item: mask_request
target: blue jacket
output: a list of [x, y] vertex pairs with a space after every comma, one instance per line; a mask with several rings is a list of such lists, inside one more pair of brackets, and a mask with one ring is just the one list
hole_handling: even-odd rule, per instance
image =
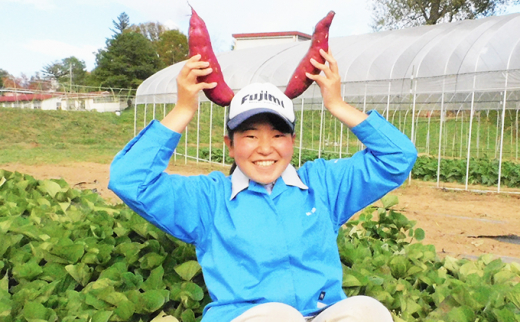
[[408, 138], [376, 112], [371, 112], [368, 118], [351, 130], [367, 148], [348, 159], [326, 160], [320, 159], [306, 163], [297, 170], [290, 166], [275, 183], [272, 193], [268, 194], [264, 186], [246, 178], [238, 168], [230, 177], [220, 172], [213, 172], [208, 175], [190, 176], [167, 174], [165, 170], [181, 136], [154, 120], [115, 157], [111, 167], [109, 187], [133, 210], [164, 231], [186, 242], [194, 244], [208, 290], [213, 301], [204, 310], [203, 321], [229, 321], [255, 305], [267, 302], [280, 302], [293, 306], [304, 315], [311, 315], [320, 309], [346, 298], [342, 288], [342, 268], [336, 242], [338, 230], [353, 214], [379, 199], [405, 181], [417, 157], [417, 150]]

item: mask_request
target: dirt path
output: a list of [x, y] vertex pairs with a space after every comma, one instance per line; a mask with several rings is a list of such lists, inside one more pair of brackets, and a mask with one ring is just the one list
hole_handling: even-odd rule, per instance
[[[487, 253], [502, 257], [506, 261], [520, 261], [520, 245], [512, 243], [498, 241], [491, 238], [476, 238], [480, 236], [513, 235], [520, 235], [520, 194], [475, 193], [463, 191], [444, 190], [433, 187], [434, 184], [417, 181], [413, 181], [394, 191], [399, 198], [398, 209], [410, 219], [418, 221], [416, 227], [423, 228], [426, 232], [426, 238], [422, 243], [435, 245], [437, 252], [441, 255], [463, 256], [474, 258]], [[109, 179], [109, 165], [92, 163], [72, 163], [57, 165], [36, 165], [10, 164], [0, 165], [0, 168], [29, 174], [39, 179], [56, 178], [63, 178], [73, 187], [85, 189], [95, 189], [105, 198], [113, 203], [121, 202], [107, 187]], [[204, 174], [214, 170], [220, 170], [227, 173], [227, 168], [196, 163], [185, 165], [181, 163], [168, 171], [186, 175]]]

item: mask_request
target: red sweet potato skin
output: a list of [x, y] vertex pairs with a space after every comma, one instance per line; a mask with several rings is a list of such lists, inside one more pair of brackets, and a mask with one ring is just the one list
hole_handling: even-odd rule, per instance
[[221, 106], [228, 106], [234, 96], [234, 93], [229, 86], [225, 83], [220, 66], [212, 48], [208, 31], [205, 23], [192, 8], [192, 15], [190, 19], [190, 25], [188, 34], [189, 52], [190, 57], [199, 54], [201, 55], [201, 61], [205, 61], [209, 62], [210, 66], [213, 70], [210, 74], [206, 76], [198, 77], [198, 82], [205, 82], [209, 83], [213, 82], [217, 82], [217, 86], [212, 89], [204, 89], [204, 92], [208, 99]]
[[316, 68], [310, 63], [310, 59], [313, 58], [317, 61], [323, 64], [325, 63], [325, 59], [320, 55], [320, 48], [327, 52], [329, 47], [328, 43], [329, 35], [329, 29], [335, 14], [335, 11], [330, 11], [325, 17], [316, 24], [311, 40], [311, 45], [306, 55], [301, 61], [291, 77], [284, 93], [291, 99], [295, 98], [302, 94], [314, 81], [306, 77], [305, 73], [307, 72], [311, 74], [319, 74], [320, 70]]

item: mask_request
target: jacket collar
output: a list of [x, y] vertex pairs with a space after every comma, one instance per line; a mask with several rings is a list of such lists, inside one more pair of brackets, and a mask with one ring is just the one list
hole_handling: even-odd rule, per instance
[[[231, 176], [232, 190], [230, 200], [233, 200], [238, 193], [248, 188], [249, 186], [250, 179], [242, 172], [238, 166], [237, 166]], [[287, 186], [295, 186], [301, 189], [309, 189], [301, 180], [295, 168], [290, 163], [282, 174], [281, 177]]]

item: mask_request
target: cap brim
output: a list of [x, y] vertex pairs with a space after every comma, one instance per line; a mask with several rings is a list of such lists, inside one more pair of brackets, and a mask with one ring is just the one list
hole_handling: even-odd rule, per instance
[[263, 113], [269, 113], [277, 116], [287, 123], [291, 130], [294, 131], [294, 123], [293, 123], [276, 111], [266, 108], [257, 108], [255, 109], [248, 110], [239, 114], [233, 118], [228, 120], [227, 125], [229, 129], [233, 130], [237, 127], [242, 123], [251, 117]]

